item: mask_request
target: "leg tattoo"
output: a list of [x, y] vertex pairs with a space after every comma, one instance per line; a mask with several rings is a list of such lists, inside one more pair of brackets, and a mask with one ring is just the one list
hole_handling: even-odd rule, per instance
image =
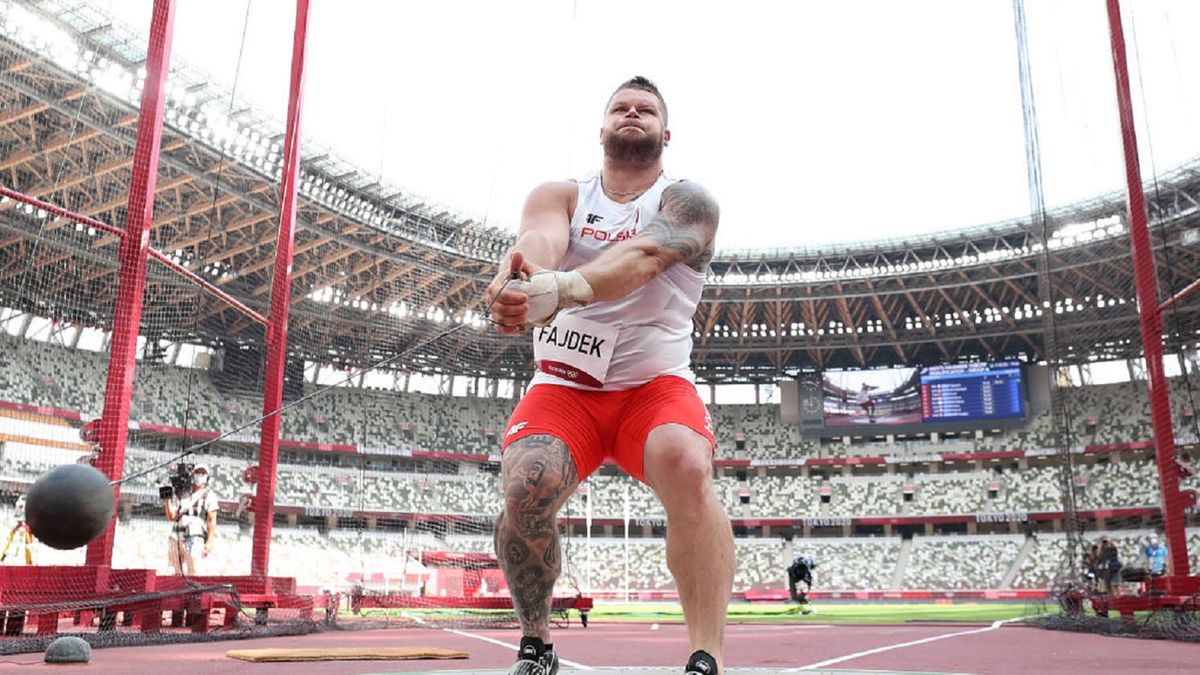
[[561, 571], [560, 543], [556, 523], [557, 512], [573, 492], [578, 482], [576, 466], [565, 443], [551, 436], [535, 435], [518, 440], [507, 448], [502, 465], [502, 487], [504, 494], [504, 511], [497, 520], [495, 532], [495, 548], [512, 597], [524, 635], [548, 640], [548, 620], [554, 585]]

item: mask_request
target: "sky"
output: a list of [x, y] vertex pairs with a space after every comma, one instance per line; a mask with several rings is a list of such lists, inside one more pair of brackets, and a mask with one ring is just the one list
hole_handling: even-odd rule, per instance
[[[664, 156], [668, 174], [702, 182], [722, 203], [718, 250], [815, 247], [977, 226], [1022, 216], [1030, 212], [1012, 0], [848, 0], [812, 2], [669, 0], [454, 0], [424, 1], [312, 0], [302, 132], [372, 175], [497, 227], [516, 228], [524, 197], [538, 183], [581, 175], [600, 166], [599, 126], [606, 99], [617, 84], [637, 73], [658, 83], [669, 106], [672, 140]], [[1104, 0], [1031, 0], [1027, 11], [1047, 204], [1065, 204], [1121, 187], [1124, 177]], [[1125, 0], [1126, 23], [1145, 176], [1162, 172], [1200, 154], [1200, 44], [1200, 3], [1189, 0]], [[278, 120], [285, 117], [294, 4], [286, 0], [178, 0], [173, 58], [185, 61]], [[95, 5], [142, 33], [148, 28], [151, 0], [96, 0]]]

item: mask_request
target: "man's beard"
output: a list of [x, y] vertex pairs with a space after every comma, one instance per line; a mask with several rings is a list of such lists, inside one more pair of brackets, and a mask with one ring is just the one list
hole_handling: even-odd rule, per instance
[[606, 157], [623, 164], [645, 165], [653, 163], [661, 157], [663, 150], [662, 137], [647, 134], [635, 135], [631, 137], [620, 134], [619, 130], [605, 135], [603, 146]]

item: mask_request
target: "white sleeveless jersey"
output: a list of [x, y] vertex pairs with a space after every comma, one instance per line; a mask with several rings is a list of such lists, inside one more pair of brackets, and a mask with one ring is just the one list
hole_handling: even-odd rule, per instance
[[[554, 375], [544, 366], [537, 371], [530, 385], [557, 384], [591, 390], [614, 391], [637, 387], [663, 375], [672, 375], [695, 381], [690, 366], [693, 327], [692, 320], [701, 296], [706, 275], [683, 264], [674, 264], [641, 288], [618, 300], [594, 302], [588, 305], [563, 309], [559, 315], [571, 315], [610, 326], [619, 331], [614, 351], [603, 386], [597, 387]], [[578, 199], [570, 224], [570, 243], [558, 270], [572, 270], [594, 259], [608, 248], [639, 233], [659, 212], [663, 192], [673, 181], [661, 175], [652, 187], [634, 201], [624, 204], [614, 202], [606, 196], [601, 185], [600, 174], [596, 172], [578, 183]]]

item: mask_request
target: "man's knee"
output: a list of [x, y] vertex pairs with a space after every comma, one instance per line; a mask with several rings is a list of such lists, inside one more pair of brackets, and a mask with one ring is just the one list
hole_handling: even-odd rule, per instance
[[689, 428], [674, 423], [656, 427], [648, 437], [645, 450], [646, 478], [662, 498], [690, 496], [698, 497], [711, 491], [713, 478], [711, 447], [708, 440]]
[[561, 506], [567, 500], [577, 484], [577, 473], [571, 453], [563, 441], [549, 435], [535, 435], [516, 440], [505, 450], [501, 466], [504, 513], [503, 517], [506, 525], [525, 532], [553, 527], [554, 517]]

